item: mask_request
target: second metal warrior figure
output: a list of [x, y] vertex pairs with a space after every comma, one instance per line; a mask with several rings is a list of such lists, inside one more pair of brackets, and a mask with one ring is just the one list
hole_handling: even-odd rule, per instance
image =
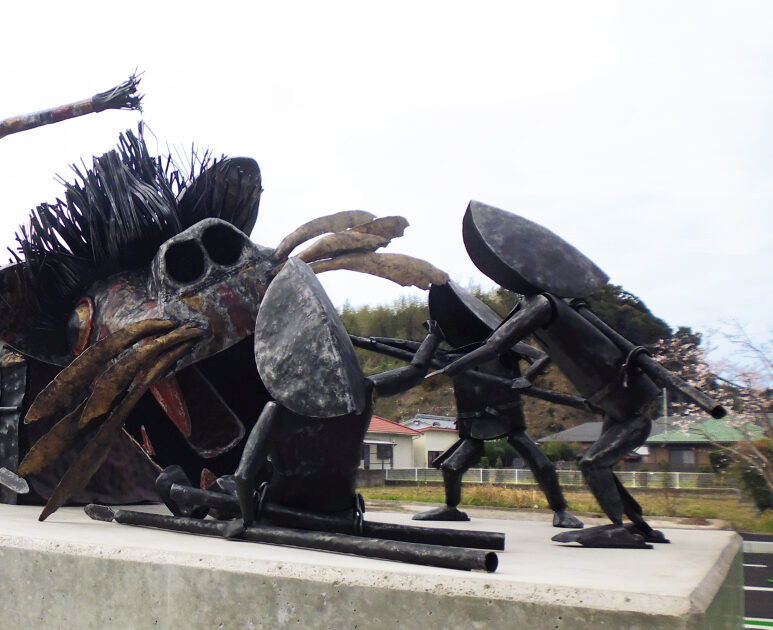
[[[454, 393], [457, 410], [457, 423], [460, 439], [431, 464], [442, 471], [447, 506], [418, 514], [413, 518], [417, 520], [469, 520], [466, 514], [457, 508], [461, 500], [462, 478], [466, 471], [478, 461], [483, 453], [485, 441], [506, 437], [509, 443], [530, 467], [554, 514], [553, 527], [581, 528], [584, 524], [566, 511], [567, 506], [553, 464], [527, 433], [522, 401], [518, 390], [511, 387], [503, 387], [501, 383], [483, 381], [465, 372], [453, 377]], [[449, 344], [456, 349], [482, 342], [501, 322], [501, 318], [491, 309], [457, 284], [450, 282], [443, 285], [432, 285], [429, 296], [430, 316], [440, 325]], [[510, 380], [522, 377], [519, 363], [522, 358], [532, 365], [524, 376], [527, 386], [544, 369], [549, 361], [547, 355], [524, 343], [516, 343], [479, 367], [483, 373]]]
[[[560, 487], [554, 466], [527, 433], [521, 393], [584, 409], [584, 400], [533, 387], [532, 380], [543, 372], [550, 360], [546, 354], [520, 341], [511, 348], [507, 348], [472, 372], [463, 372], [453, 378], [454, 394], [457, 410], [457, 427], [460, 439], [432, 462], [432, 466], [441, 470], [443, 475], [446, 505], [415, 515], [414, 520], [443, 521], [468, 521], [468, 515], [458, 509], [461, 497], [463, 475], [482, 457], [485, 441], [505, 438], [528, 465], [554, 513], [553, 523], [554, 527], [581, 528], [583, 523], [566, 511], [567, 505]], [[485, 304], [453, 281], [441, 284], [432, 284], [429, 293], [430, 317], [439, 324], [452, 351], [436, 353], [434, 363], [441, 367], [484, 341], [501, 322], [501, 317]], [[418, 342], [378, 337], [368, 339], [352, 336], [354, 343], [363, 348], [410, 360], [410, 354], [401, 356], [401, 352], [415, 351]], [[522, 377], [520, 360], [524, 360], [531, 365]], [[517, 387], [512, 386], [517, 378]]]
[[[545, 228], [516, 215], [476, 202], [470, 202], [464, 218], [463, 237], [469, 255], [479, 269], [500, 285], [525, 296], [503, 323], [488, 338], [484, 344], [440, 371], [455, 378], [476, 366], [487, 363], [528, 335], [533, 335], [551, 358], [594, 410], [603, 415], [602, 434], [580, 460], [580, 467], [591, 492], [611, 521], [611, 525], [559, 534], [552, 539], [562, 542], [578, 542], [586, 546], [649, 548], [648, 542], [668, 542], [661, 533], [651, 528], [643, 519], [641, 507], [613, 473], [613, 466], [632, 450], [643, 444], [650, 432], [652, 404], [660, 392], [659, 386], [675, 389], [718, 419], [727, 413], [721, 406], [674, 375], [649, 357], [646, 350], [627, 340], [597, 317], [581, 299], [604, 286], [608, 277], [579, 251]], [[631, 524], [623, 527], [623, 514], [630, 519]]]

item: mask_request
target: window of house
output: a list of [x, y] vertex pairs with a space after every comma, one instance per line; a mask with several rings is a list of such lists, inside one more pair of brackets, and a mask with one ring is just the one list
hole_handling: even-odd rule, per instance
[[392, 445], [383, 445], [379, 444], [377, 447], [377, 459], [384, 460], [391, 459], [392, 455], [392, 449], [393, 449]]
[[695, 451], [691, 449], [672, 449], [670, 452], [670, 464], [673, 466], [694, 466], [696, 462], [696, 458]]
[[432, 466], [434, 460], [442, 454], [442, 451], [428, 451], [427, 454], [428, 462], [428, 466]]

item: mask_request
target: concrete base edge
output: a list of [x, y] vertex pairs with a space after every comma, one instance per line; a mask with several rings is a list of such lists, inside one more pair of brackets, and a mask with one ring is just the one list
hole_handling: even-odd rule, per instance
[[[78, 509], [63, 510], [49, 523], [36, 523], [34, 509], [1, 506], [0, 513], [0, 628], [54, 627], [59, 628], [331, 628], [406, 629], [510, 627], [514, 628], [719, 629], [743, 627], [741, 540], [731, 532], [699, 532], [688, 530], [668, 532], [674, 542], [651, 551], [576, 549], [549, 542], [553, 529], [541, 522], [480, 520], [458, 527], [507, 531], [509, 548], [500, 555], [500, 570], [495, 574], [457, 572], [324, 553], [191, 536], [89, 521]], [[406, 515], [376, 514], [371, 518], [394, 522], [408, 520]]]

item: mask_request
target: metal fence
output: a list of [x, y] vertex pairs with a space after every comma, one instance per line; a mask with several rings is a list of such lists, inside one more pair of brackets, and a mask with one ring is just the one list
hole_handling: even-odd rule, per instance
[[[618, 471], [616, 475], [627, 488], [648, 488], [701, 489], [728, 488], [724, 477], [711, 473]], [[536, 482], [530, 469], [486, 469], [478, 468], [468, 470], [463, 479], [463, 483], [475, 483], [479, 484], [496, 483], [518, 485], [532, 485]], [[442, 482], [442, 472], [433, 468], [409, 468], [405, 469], [386, 469], [386, 481]], [[579, 470], [557, 470], [559, 481], [563, 486], [584, 486], [584, 481]]]

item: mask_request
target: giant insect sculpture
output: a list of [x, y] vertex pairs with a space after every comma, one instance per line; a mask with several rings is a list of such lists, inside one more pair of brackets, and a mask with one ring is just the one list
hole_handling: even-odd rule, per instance
[[[532, 382], [546, 367], [550, 360], [546, 354], [521, 341], [472, 371], [459, 372], [453, 379], [460, 439], [433, 461], [432, 465], [442, 471], [447, 505], [414, 515], [414, 520], [449, 521], [467, 521], [469, 517], [457, 507], [461, 501], [462, 479], [465, 473], [482, 455], [485, 441], [505, 437], [528, 464], [554, 512], [553, 525], [557, 527], [582, 528], [582, 522], [567, 512], [567, 506], [553, 465], [527, 433], [520, 391], [543, 397], [559, 403], [585, 408], [583, 399], [535, 388]], [[438, 323], [457, 358], [486, 339], [501, 322], [501, 318], [485, 304], [452, 280], [444, 284], [432, 284], [429, 293], [430, 316]], [[382, 338], [353, 338], [357, 346], [400, 357], [400, 348], [414, 348], [413, 343], [402, 340]], [[522, 376], [519, 363], [521, 359], [531, 365]], [[512, 385], [516, 378], [518, 387]]]
[[[489, 335], [486, 343], [438, 371], [453, 377], [490, 360], [531, 333], [579, 392], [604, 419], [601, 435], [581, 459], [580, 466], [589, 488], [613, 524], [579, 531], [564, 532], [553, 537], [558, 542], [578, 542], [585, 546], [650, 548], [649, 542], [667, 542], [663, 535], [650, 527], [643, 518], [641, 507], [615, 476], [612, 466], [645, 441], [651, 428], [650, 409], [662, 386], [676, 390], [716, 418], [724, 417], [726, 411], [713, 400], [680, 379], [649, 357], [645, 348], [636, 346], [599, 319], [581, 299], [606, 284], [607, 276], [585, 256], [551, 231], [524, 218], [472, 200], [467, 208], [463, 222], [464, 243], [472, 260], [481, 271], [500, 285], [523, 295], [523, 299], [500, 326]], [[630, 526], [623, 527], [623, 514], [631, 520]]]
[[[393, 395], [421, 382], [442, 335], [435, 322], [427, 322], [428, 334], [412, 357], [410, 365], [365, 378], [344, 326], [311, 269], [296, 257], [289, 260], [267, 289], [260, 306], [255, 327], [255, 358], [259, 374], [272, 398], [263, 409], [246, 442], [236, 473], [218, 478], [208, 490], [193, 488], [178, 467], [168, 467], [159, 477], [159, 490], [173, 517], [89, 505], [86, 512], [95, 519], [266, 542], [286, 543], [317, 549], [330, 549], [451, 568], [494, 570], [497, 556], [488, 550], [502, 548], [502, 536], [495, 533], [428, 529], [367, 521], [363, 518], [364, 504], [355, 489], [355, 476], [361, 457], [363, 439], [371, 417], [372, 394]], [[272, 469], [267, 481], [263, 473], [268, 460]], [[210, 510], [216, 519], [199, 520]], [[459, 549], [460, 544], [477, 549]]]
[[[234, 158], [203, 162], [198, 173], [182, 174], [170, 162], [151, 157], [141, 137], [127, 131], [117, 149], [95, 159], [91, 170], [76, 170], [77, 182], [66, 184], [64, 199], [38, 207], [18, 237], [23, 258], [0, 271], [0, 336], [4, 343], [0, 412], [0, 466], [27, 479], [32, 491], [21, 501], [46, 503], [41, 520], [68, 501], [122, 503], [156, 499], [155, 478], [162, 467], [178, 463], [187, 476], [223, 476], [237, 469], [246, 435], [271, 397], [257, 374], [253, 350], [254, 325], [264, 294], [297, 246], [327, 233], [297, 256], [315, 272], [347, 268], [427, 288], [431, 282], [445, 282], [446, 275], [423, 261], [396, 254], [374, 253], [403, 231], [407, 223], [401, 216], [378, 219], [363, 211], [344, 212], [311, 221], [289, 235], [275, 249], [255, 244], [248, 237], [256, 221], [261, 190], [260, 170], [254, 159]], [[1, 499], [12, 502], [18, 499], [7, 481]]]

